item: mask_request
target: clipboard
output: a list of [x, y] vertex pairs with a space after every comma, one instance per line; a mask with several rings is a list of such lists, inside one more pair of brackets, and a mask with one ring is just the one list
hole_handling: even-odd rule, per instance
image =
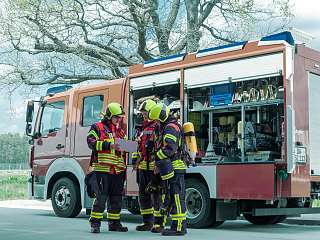
[[118, 144], [121, 151], [126, 152], [136, 152], [138, 147], [138, 143], [136, 141], [121, 139], [116, 138], [118, 139], [115, 139], [115, 144]]

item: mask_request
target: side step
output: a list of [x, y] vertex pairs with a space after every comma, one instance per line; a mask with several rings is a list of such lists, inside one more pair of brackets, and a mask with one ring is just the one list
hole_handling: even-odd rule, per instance
[[320, 213], [320, 207], [316, 207], [314, 208], [256, 208], [252, 209], [252, 212], [248, 212], [248, 213], [253, 215], [254, 216], [262, 216], [281, 215], [290, 215], [309, 214], [315, 214]]

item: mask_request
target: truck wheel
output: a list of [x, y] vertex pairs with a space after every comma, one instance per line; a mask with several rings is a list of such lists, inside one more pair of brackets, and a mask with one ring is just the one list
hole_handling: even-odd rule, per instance
[[52, 204], [55, 214], [60, 217], [66, 217], [70, 218], [75, 217], [80, 213], [82, 207], [81, 206], [81, 200], [79, 187], [70, 179], [68, 178], [61, 178], [54, 184], [51, 197]]
[[257, 225], [266, 225], [279, 223], [285, 220], [286, 216], [281, 215], [269, 216], [253, 216], [250, 214], [243, 214], [244, 218], [251, 223]]
[[274, 223], [275, 224], [283, 222], [285, 219], [286, 221], [287, 216], [285, 215], [279, 215], [277, 219]]
[[186, 203], [187, 217], [188, 225], [193, 228], [202, 228], [210, 226], [217, 226], [222, 224], [224, 222], [219, 222], [215, 221], [215, 211], [214, 204], [212, 204], [210, 197], [209, 192], [206, 186], [198, 179], [191, 178], [186, 180], [186, 194], [185, 199]]

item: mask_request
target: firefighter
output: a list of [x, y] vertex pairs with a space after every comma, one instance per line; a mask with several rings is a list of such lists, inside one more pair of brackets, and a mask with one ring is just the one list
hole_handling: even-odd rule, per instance
[[176, 118], [170, 113], [170, 108], [162, 103], [158, 103], [157, 105], [153, 106], [149, 112], [149, 119], [156, 120], [161, 124], [160, 143], [155, 155], [155, 161], [156, 167], [163, 181], [167, 182], [168, 195], [170, 203], [169, 206], [164, 200], [164, 208], [170, 211], [171, 219], [172, 219], [171, 228], [162, 230], [162, 235], [167, 236], [185, 235], [187, 233], [186, 224], [185, 188], [185, 182], [184, 177], [186, 170], [186, 165], [182, 159], [182, 129]]
[[133, 154], [133, 164], [137, 170], [139, 190], [139, 197], [140, 211], [143, 218], [143, 224], [136, 227], [136, 231], [150, 231], [155, 233], [160, 232], [163, 230], [164, 217], [160, 214], [161, 196], [160, 176], [154, 172], [154, 152], [156, 141], [156, 135], [158, 131], [158, 123], [155, 121], [149, 121], [148, 116], [149, 110], [156, 104], [153, 100], [149, 99], [140, 104], [139, 110], [142, 114], [144, 119], [142, 133], [140, 129], [136, 135], [139, 141], [139, 145], [138, 152]]
[[100, 194], [98, 194], [94, 200], [90, 217], [91, 229], [91, 233], [99, 233], [101, 222], [105, 208], [106, 202], [108, 207], [107, 212], [109, 231], [127, 232], [128, 228], [121, 225], [120, 220], [120, 215], [123, 189], [125, 177], [126, 164], [125, 157], [125, 153], [120, 151], [118, 144], [114, 141], [118, 138], [125, 138], [125, 134], [119, 125], [124, 114], [122, 107], [119, 103], [112, 102], [107, 106], [106, 111], [102, 120], [92, 125], [87, 137], [87, 143], [92, 152], [90, 165], [96, 173], [96, 177], [100, 188]]

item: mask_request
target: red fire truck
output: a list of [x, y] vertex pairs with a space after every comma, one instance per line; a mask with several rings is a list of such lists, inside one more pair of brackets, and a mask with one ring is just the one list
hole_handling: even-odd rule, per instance
[[[86, 136], [91, 124], [99, 120], [99, 114], [111, 100], [122, 104], [127, 114], [122, 124], [131, 140], [140, 121], [137, 109], [140, 99], [150, 98], [157, 99], [169, 105], [180, 117], [181, 122], [192, 121], [195, 127], [198, 149], [197, 166], [188, 168], [186, 176], [186, 201], [188, 223], [192, 227], [218, 226], [226, 220], [232, 220], [242, 216], [250, 222], [256, 224], [273, 224], [281, 222], [289, 215], [320, 213], [319, 201], [320, 189], [320, 118], [317, 105], [320, 101], [320, 53], [296, 41], [290, 32], [283, 32], [254, 41], [236, 42], [229, 45], [200, 50], [194, 53], [182, 54], [159, 59], [132, 66], [126, 78], [77, 87], [61, 86], [48, 89], [46, 96], [42, 97], [33, 123], [34, 101], [28, 101], [26, 131], [30, 138], [30, 158], [31, 176], [29, 180], [30, 195], [36, 199], [51, 199], [53, 208], [57, 216], [66, 217], [76, 217], [82, 208], [90, 210], [92, 201], [85, 192], [84, 178], [89, 168], [90, 151], [86, 143]], [[138, 191], [135, 174], [129, 156], [124, 202], [127, 209], [134, 214], [139, 212], [137, 199]]]

